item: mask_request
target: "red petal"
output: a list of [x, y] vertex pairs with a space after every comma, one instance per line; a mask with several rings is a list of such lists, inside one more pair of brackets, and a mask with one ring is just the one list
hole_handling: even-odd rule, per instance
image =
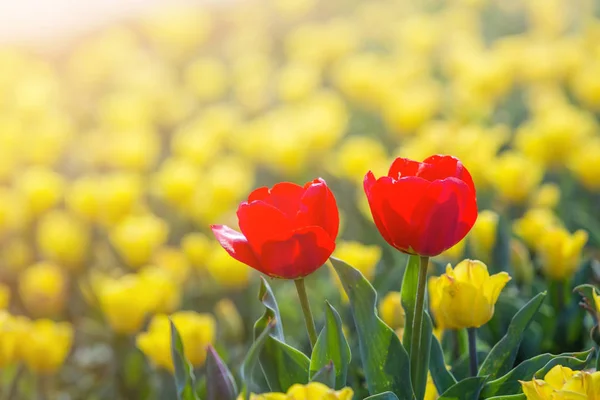
[[289, 236], [293, 229], [293, 222], [288, 218], [279, 210], [271, 205], [261, 201], [254, 201], [250, 203], [243, 202], [239, 207], [237, 213], [240, 229], [250, 244], [254, 251], [258, 254], [260, 249], [265, 242], [285, 238]]
[[249, 203], [253, 201], [259, 200], [269, 204], [278, 209], [290, 218], [294, 218], [300, 206], [300, 200], [304, 192], [303, 187], [293, 183], [287, 182], [283, 182], [274, 185], [271, 189], [264, 187], [258, 189], [251, 193], [248, 199]]
[[435, 256], [451, 247], [463, 239], [472, 227], [477, 217], [477, 205], [475, 196], [466, 183], [455, 177], [432, 181], [420, 202], [414, 210], [412, 224], [417, 241], [413, 244], [413, 248], [416, 253], [425, 256]]
[[398, 157], [394, 161], [391, 166], [389, 171], [388, 176], [395, 179], [406, 176], [417, 176], [417, 175], [422, 163], [412, 160], [405, 158]]
[[442, 155], [434, 155], [424, 160], [423, 164], [426, 166], [419, 171], [418, 175], [430, 181], [439, 180], [451, 177], [455, 177], [465, 182], [474, 193], [476, 193], [475, 187], [471, 176], [460, 160], [452, 156]]
[[336, 239], [339, 228], [339, 213], [336, 201], [334, 196], [324, 180], [319, 178], [305, 185], [305, 190], [301, 200], [300, 208], [296, 217], [296, 227], [300, 228], [306, 226], [319, 226], [327, 232], [332, 240]]
[[268, 187], [260, 187], [249, 194], [247, 202], [250, 203], [254, 201], [264, 201], [268, 199], [270, 194], [270, 191]]
[[363, 184], [364, 189], [369, 205], [370, 210], [375, 224], [380, 233], [385, 240], [392, 245], [393, 245], [391, 237], [388, 232], [383, 219], [382, 208], [383, 197], [379, 195], [379, 190], [375, 189], [378, 182], [373, 174], [370, 170], [365, 176]]
[[422, 178], [409, 176], [397, 180], [387, 177], [383, 177], [378, 180], [372, 191], [373, 203], [379, 208], [379, 216], [385, 226], [389, 238], [388, 242], [397, 248], [404, 251], [408, 251], [411, 247], [414, 240], [414, 231], [412, 221], [415, 208], [420, 203], [421, 199], [430, 183]]
[[260, 270], [260, 265], [252, 249], [244, 235], [224, 225], [211, 225], [211, 229], [220, 245], [235, 259], [253, 268]]
[[323, 228], [316, 226], [310, 226], [301, 228], [293, 232], [291, 236], [285, 240], [268, 242], [263, 245], [260, 256], [261, 264], [264, 268], [263, 272], [272, 277], [288, 279], [295, 279], [306, 276], [313, 272], [323, 265], [331, 255], [335, 248], [335, 242]]

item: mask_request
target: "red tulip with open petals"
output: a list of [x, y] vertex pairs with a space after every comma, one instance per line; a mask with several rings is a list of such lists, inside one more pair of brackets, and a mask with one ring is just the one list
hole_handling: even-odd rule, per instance
[[240, 204], [237, 213], [241, 233], [223, 225], [212, 225], [211, 228], [222, 247], [234, 258], [271, 277], [287, 279], [297, 279], [307, 276], [323, 265], [334, 251], [339, 227], [339, 214], [335, 198], [324, 180], [319, 178], [302, 186], [286, 182], [276, 184], [270, 189], [266, 187], [257, 189], [250, 194], [247, 201]]
[[398, 157], [392, 164], [387, 176], [377, 179], [370, 170], [364, 178], [364, 188], [375, 224], [383, 237], [390, 245], [403, 252], [428, 257], [435, 256], [450, 248], [463, 239], [473, 226], [477, 218], [476, 190], [470, 174], [460, 161], [453, 156], [434, 155], [420, 162]]

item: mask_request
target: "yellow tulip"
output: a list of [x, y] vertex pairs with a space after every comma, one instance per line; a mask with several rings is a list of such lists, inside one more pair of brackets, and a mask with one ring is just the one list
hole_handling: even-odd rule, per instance
[[515, 151], [510, 151], [502, 154], [492, 163], [489, 172], [489, 180], [491, 184], [501, 197], [507, 201], [514, 203], [522, 203], [527, 200], [537, 187], [543, 178], [543, 168], [534, 161]]
[[201, 270], [205, 268], [207, 260], [211, 251], [211, 241], [205, 234], [195, 232], [194, 233], [190, 233], [184, 236], [181, 241], [181, 247], [188, 260], [196, 269]]
[[474, 256], [485, 261], [491, 261], [491, 257], [495, 246], [498, 226], [499, 216], [496, 212], [489, 210], [484, 210], [479, 212], [478, 217], [469, 235], [469, 244], [473, 251]]
[[[206, 358], [206, 346], [213, 343], [215, 339], [216, 324], [214, 318], [209, 314], [201, 314], [191, 311], [182, 311], [174, 314], [170, 317], [180, 334], [184, 349], [185, 356], [195, 368], [202, 366]], [[173, 372], [174, 368], [171, 355], [171, 331], [168, 315], [161, 314], [153, 317], [151, 321], [147, 332], [140, 333], [136, 339], [137, 346], [151, 361], [155, 365]]]
[[3, 261], [4, 270], [8, 275], [13, 276], [23, 271], [25, 268], [33, 263], [34, 251], [31, 245], [25, 240], [23, 238], [15, 237], [4, 242], [0, 249], [0, 257]]
[[575, 176], [587, 189], [595, 191], [600, 190], [600, 140], [597, 138], [592, 138], [582, 143], [580, 147], [573, 155], [569, 161], [568, 166]]
[[65, 196], [65, 201], [69, 209], [78, 216], [89, 221], [95, 221], [98, 215], [99, 207], [99, 200], [101, 193], [98, 180], [93, 177], [83, 177], [74, 181], [67, 190]]
[[179, 207], [183, 207], [187, 206], [200, 183], [200, 171], [198, 167], [187, 160], [176, 158], [172, 158], [164, 161], [156, 175], [155, 182], [159, 196], [170, 204]]
[[489, 321], [493, 316], [495, 304], [502, 289], [511, 278], [507, 273], [503, 272], [490, 276], [486, 265], [480, 261], [470, 260], [464, 260], [453, 269], [449, 264], [446, 268], [446, 273], [439, 277], [432, 277], [429, 281], [429, 292], [431, 308], [437, 325], [446, 329], [478, 328]]
[[560, 193], [560, 188], [557, 184], [551, 183], [547, 183], [540, 186], [531, 199], [530, 204], [531, 208], [546, 208], [553, 209], [557, 206], [560, 201], [561, 191]]
[[33, 316], [51, 316], [60, 313], [64, 308], [67, 297], [67, 279], [63, 271], [57, 266], [53, 264], [42, 262], [29, 267], [20, 274], [19, 281], [19, 293], [26, 308]]
[[[316, 382], [312, 382], [305, 385], [300, 384], [296, 384], [290, 387], [286, 393], [266, 393], [258, 395], [252, 394], [251, 396], [251, 400], [352, 400], [354, 394], [352, 389], [348, 387], [342, 389], [338, 391], [333, 390], [321, 383]], [[238, 400], [243, 398], [240, 394]]]
[[156, 298], [156, 294], [149, 291], [156, 288], [155, 282], [149, 283], [152, 278], [148, 275], [140, 276], [133, 274], [129, 274], [116, 279], [103, 279], [96, 282], [92, 282], [101, 309], [109, 325], [113, 331], [122, 334], [133, 334], [139, 331], [143, 324], [147, 315], [154, 311], [155, 307], [167, 305], [169, 298], [164, 302], [160, 301]]
[[182, 293], [181, 288], [171, 272], [160, 267], [152, 266], [142, 267], [138, 274], [143, 288], [150, 293], [154, 303], [150, 307], [153, 312], [162, 313], [169, 313], [173, 312], [180, 306]]
[[108, 143], [108, 154], [110, 155], [107, 160], [108, 166], [121, 170], [125, 170], [135, 172], [144, 172], [151, 168], [155, 163], [160, 153], [160, 137], [158, 133], [152, 130], [145, 128], [139, 128], [128, 131], [119, 131], [110, 135], [107, 139]]
[[56, 205], [61, 199], [63, 195], [64, 185], [63, 178], [55, 172], [41, 167], [32, 167], [20, 174], [17, 184], [17, 188], [22, 195], [31, 213], [38, 215]]
[[203, 58], [199, 58], [191, 62], [185, 69], [184, 74], [186, 86], [191, 90], [200, 102], [210, 102], [218, 99], [227, 91], [228, 79], [226, 67], [223, 62], [216, 58], [208, 57]]
[[387, 154], [384, 146], [380, 141], [373, 137], [356, 135], [346, 138], [335, 152], [330, 167], [331, 172], [337, 175], [355, 182], [361, 182], [364, 178], [366, 171], [375, 169], [380, 172], [385, 173], [387, 162]]
[[537, 249], [544, 275], [548, 278], [554, 280], [562, 280], [569, 279], [577, 270], [580, 263], [582, 250], [587, 242], [588, 236], [587, 232], [583, 230], [579, 230], [571, 235], [565, 228], [556, 227], [548, 230], [539, 237]]
[[79, 270], [84, 264], [85, 258], [89, 250], [90, 236], [89, 230], [87, 226], [79, 220], [66, 212], [55, 210], [43, 216], [39, 221], [37, 228], [37, 239], [38, 247], [45, 258], [51, 261], [56, 262], [73, 270]]
[[524, 216], [514, 221], [513, 226], [514, 232], [532, 249], [536, 248], [540, 238], [547, 230], [560, 227], [561, 223], [559, 219], [551, 210], [543, 208], [536, 208], [527, 211]]
[[144, 215], [130, 215], [113, 228], [110, 234], [110, 239], [112, 244], [128, 265], [135, 268], [139, 267], [148, 262], [149, 262], [154, 252], [166, 241], [168, 233], [168, 225], [162, 220], [155, 216], [150, 214]]
[[101, 177], [99, 182], [100, 188], [98, 206], [98, 217], [103, 224], [111, 226], [120, 221], [126, 216], [134, 210], [135, 206], [140, 204], [142, 192], [142, 183], [140, 177], [137, 175], [129, 173], [120, 172]]
[[55, 322], [50, 320], [42, 319], [31, 323], [28, 334], [22, 340], [27, 344], [22, 346], [23, 358], [28, 368], [34, 372], [40, 374], [51, 374], [56, 372], [64, 363], [71, 349], [73, 338], [73, 328], [69, 322]]
[[600, 398], [600, 372], [574, 371], [567, 367], [560, 365], [555, 365], [545, 376], [543, 380], [539, 379], [535, 379], [531, 381], [520, 381], [524, 393], [528, 400], [594, 400]]
[[277, 88], [279, 96], [284, 102], [292, 102], [304, 99], [317, 89], [320, 82], [320, 73], [318, 68], [310, 64], [292, 63], [283, 67], [279, 72], [277, 84]]
[[217, 284], [226, 289], [233, 290], [246, 288], [252, 274], [252, 269], [245, 264], [232, 258], [221, 246], [213, 242], [212, 249], [206, 259], [206, 270]]
[[17, 320], [5, 310], [0, 310], [0, 368], [3, 369], [12, 365], [19, 359], [19, 342], [22, 338]]
[[383, 321], [390, 327], [395, 330], [405, 327], [405, 312], [401, 302], [401, 293], [393, 291], [387, 293], [379, 304], [379, 314]]
[[159, 248], [154, 252], [153, 263], [158, 267], [166, 271], [170, 275], [173, 280], [179, 284], [183, 284], [189, 276], [190, 272], [190, 264], [186, 256], [182, 251], [174, 247], [164, 246]]

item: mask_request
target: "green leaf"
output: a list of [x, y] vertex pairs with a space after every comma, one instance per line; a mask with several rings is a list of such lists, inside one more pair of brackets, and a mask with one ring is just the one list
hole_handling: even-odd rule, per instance
[[206, 369], [206, 384], [207, 400], [235, 400], [237, 396], [237, 388], [233, 376], [214, 348], [210, 344], [207, 348]]
[[458, 382], [446, 367], [443, 351], [441, 345], [436, 337], [432, 335], [432, 340], [429, 365], [429, 370], [430, 372], [438, 393], [443, 393]]
[[491, 378], [496, 378], [505, 374], [512, 369], [523, 335], [545, 298], [547, 292], [542, 292], [529, 301], [525, 306], [518, 311], [512, 319], [506, 334], [492, 349], [481, 366], [479, 372], [478, 376], [488, 376]]
[[438, 400], [478, 400], [480, 392], [486, 380], [486, 377], [471, 377], [463, 380], [459, 382], [451, 387], [438, 398]]
[[260, 362], [268, 384], [272, 391], [285, 392], [295, 383], [306, 384], [309, 380], [309, 373], [310, 361], [308, 357], [298, 350], [288, 345], [272, 336], [269, 336], [260, 354]]
[[526, 395], [522, 393], [521, 394], [509, 395], [496, 396], [494, 397], [486, 398], [486, 400], [526, 400]]
[[253, 372], [259, 359], [259, 355], [264, 346], [269, 334], [275, 329], [276, 323], [274, 319], [267, 325], [265, 329], [255, 340], [249, 350], [242, 364], [240, 372], [240, 376], [243, 383], [242, 393], [244, 400], [248, 400], [250, 398], [250, 394], [247, 388], [250, 386]]
[[398, 397], [392, 392], [385, 392], [383, 393], [382, 393], [367, 397], [365, 400], [398, 400]]
[[197, 400], [198, 398], [195, 392], [195, 379], [192, 366], [185, 357], [183, 343], [177, 329], [171, 320], [169, 320], [171, 329], [171, 354], [175, 369], [175, 381], [178, 400]]
[[[574, 370], [580, 370], [586, 368], [593, 356], [594, 350], [593, 348], [585, 352], [575, 353], [566, 353], [564, 356], [555, 358], [548, 361], [542, 368], [535, 372], [533, 377], [536, 379], [543, 379], [548, 372], [556, 365], [561, 365], [565, 366]], [[526, 380], [525, 378], [520, 380]]]
[[334, 364], [336, 373], [335, 380], [335, 386], [329, 386], [339, 390], [345, 386], [348, 368], [351, 358], [351, 354], [350, 347], [343, 333], [341, 318], [335, 309], [330, 303], [326, 302], [325, 324], [318, 338], [312, 353], [310, 365], [310, 375], [312, 380], [313, 375], [331, 362]]
[[330, 362], [322, 367], [322, 368], [312, 375], [311, 382], [318, 382], [322, 383], [331, 388], [333, 388], [335, 384], [336, 378], [336, 373], [334, 364], [331, 360]]
[[490, 267], [490, 273], [495, 273], [503, 271], [509, 271], [510, 265], [511, 247], [510, 249], [511, 233], [511, 229], [507, 219], [503, 216], [499, 216], [496, 234], [495, 244], [492, 253], [492, 264]]
[[397, 395], [400, 400], [406, 400], [414, 398], [410, 377], [410, 362], [407, 354], [395, 332], [384, 323], [376, 314], [376, 291], [360, 272], [342, 261], [335, 258], [330, 259], [348, 296], [358, 338], [361, 358], [369, 392], [374, 394], [391, 391]]
[[565, 353], [558, 355], [554, 355], [547, 353], [539, 355], [523, 362], [503, 376], [493, 381], [487, 382], [482, 391], [481, 396], [485, 398], [502, 395], [510, 395], [518, 392], [522, 389], [519, 380], [528, 381], [533, 379], [536, 372], [552, 361], [554, 366], [558, 364], [566, 366], [573, 369], [580, 369], [586, 365], [593, 352], [593, 348], [585, 352], [573, 353]]
[[258, 298], [264, 306], [265, 308], [264, 314], [257, 320], [254, 326], [254, 339], [256, 339], [265, 329], [271, 321], [277, 321], [271, 333], [272, 336], [281, 341], [285, 341], [283, 331], [278, 305], [274, 295], [267, 281], [261, 275], [260, 279], [261, 279]]
[[596, 290], [595, 286], [594, 286], [590, 284], [581, 284], [583, 285], [576, 286], [573, 290], [574, 292], [578, 292], [585, 300], [590, 307], [598, 313], [599, 311], [596, 307], [595, 301], [593, 295], [593, 294]]
[[[411, 255], [408, 260], [402, 283], [401, 294], [402, 305], [405, 311], [405, 326], [403, 338], [403, 346], [410, 352], [413, 339], [412, 334], [412, 330], [417, 293], [420, 265], [420, 257]], [[411, 378], [415, 396], [419, 399], [424, 397], [426, 387], [428, 371], [428, 362], [430, 358], [430, 352], [432, 332], [432, 322], [426, 310], [423, 315], [421, 342], [420, 344], [421, 354], [414, 356], [410, 355], [410, 360], [412, 364], [411, 371], [417, 371]]]

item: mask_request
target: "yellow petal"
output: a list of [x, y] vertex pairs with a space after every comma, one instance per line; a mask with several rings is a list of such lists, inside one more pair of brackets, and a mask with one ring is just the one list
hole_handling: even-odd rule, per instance
[[571, 379], [575, 373], [569, 368], [558, 365], [550, 370], [543, 379], [554, 389], [557, 390], [561, 390], [567, 381]]
[[523, 391], [526, 396], [527, 400], [551, 400], [553, 391], [552, 387], [544, 381], [540, 380], [535, 380], [526, 382], [520, 381]]
[[512, 278], [505, 272], [501, 272], [488, 278], [484, 285], [484, 294], [490, 304], [494, 305], [498, 298], [500, 293], [507, 283]]
[[476, 260], [464, 260], [457, 265], [454, 269], [454, 273], [456, 277], [456, 279], [462, 282], [469, 282], [474, 286], [478, 288], [482, 286], [486, 282], [489, 277], [487, 266], [483, 262]]
[[458, 329], [472, 327], [479, 327], [489, 321], [493, 314], [493, 305], [489, 304], [482, 291], [469, 283], [456, 281], [452, 285], [445, 286], [439, 309], [435, 316], [439, 324], [445, 328]]

